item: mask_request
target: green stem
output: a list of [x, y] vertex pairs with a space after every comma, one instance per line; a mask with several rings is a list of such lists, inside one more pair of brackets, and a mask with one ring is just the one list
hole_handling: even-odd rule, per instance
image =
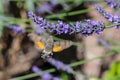
[[[82, 10], [74, 11], [65, 13], [55, 14], [49, 15], [45, 17], [48, 18], [58, 18], [62, 19], [66, 16], [71, 16], [81, 14], [91, 11], [96, 10], [94, 9], [84, 9]], [[105, 6], [102, 7], [104, 8], [109, 7], [105, 5]], [[100, 0], [102, 1], [104, 0]]]
[[105, 28], [110, 28], [117, 25], [120, 25], [120, 23], [116, 24], [107, 25]]
[[41, 72], [35, 73], [34, 73], [20, 77], [14, 78], [9, 80], [23, 80], [34, 77], [39, 76], [47, 72], [55, 72], [55, 69], [49, 69]]
[[3, 0], [0, 0], [0, 14], [3, 14], [4, 12], [3, 4]]
[[[74, 2], [74, 1], [77, 2], [84, 2], [91, 1], [100, 2], [104, 0], [64, 0], [64, 2]], [[39, 2], [46, 1], [52, 1], [50, 0], [32, 0], [35, 1], [41, 1]], [[25, 1], [23, 0], [8, 0], [11, 1]], [[62, 0], [58, 0], [58, 2], [63, 2]]]
[[59, 18], [63, 19], [63, 17], [67, 16], [71, 16], [81, 14], [94, 10], [95, 9], [86, 9], [82, 10], [74, 11], [66, 13], [54, 14], [47, 16], [45, 17], [48, 18]]
[[112, 39], [110, 39], [106, 40], [114, 44], [119, 45], [120, 45], [120, 41], [119, 41]]

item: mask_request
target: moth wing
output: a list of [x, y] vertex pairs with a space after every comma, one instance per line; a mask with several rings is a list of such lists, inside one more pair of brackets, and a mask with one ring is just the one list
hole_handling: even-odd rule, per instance
[[46, 52], [48, 49], [48, 45], [50, 45], [52, 43], [48, 40], [51, 39], [47, 36], [41, 35], [43, 36], [39, 36], [42, 38], [39, 38], [39, 41], [36, 41], [35, 44], [36, 45], [38, 49], [42, 49], [43, 51], [43, 48]]
[[38, 41], [36, 42], [35, 43], [35, 44], [38, 48], [43, 49], [45, 48], [45, 44], [43, 42], [39, 41]]
[[36, 33], [32, 32], [33, 33], [29, 33], [28, 36], [33, 42], [36, 42], [41, 40], [41, 36]]
[[64, 40], [66, 41], [60, 41], [54, 42], [53, 52], [60, 52], [65, 49], [69, 48], [72, 44], [72, 41]]
[[54, 42], [54, 46], [52, 51], [55, 52], [59, 52], [63, 50], [62, 46], [58, 44], [60, 43], [58, 42]]
[[45, 48], [45, 41], [44, 43], [45, 39], [45, 36], [43, 35], [38, 35], [37, 33], [31, 32], [33, 33], [29, 33], [28, 36], [35, 44], [35, 47], [39, 50], [41, 50]]

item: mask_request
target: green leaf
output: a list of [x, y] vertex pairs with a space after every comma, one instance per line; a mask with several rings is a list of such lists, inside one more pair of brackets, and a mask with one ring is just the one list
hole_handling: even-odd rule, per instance
[[25, 0], [26, 2], [26, 9], [29, 11], [33, 11], [35, 9], [34, 6], [34, 0]]
[[120, 42], [116, 40], [110, 39], [108, 39], [108, 41], [114, 44], [120, 45]]
[[120, 75], [120, 61], [117, 67], [117, 74]]
[[120, 46], [112, 46], [111, 49], [113, 51], [119, 52], [120, 50]]
[[110, 71], [111, 77], [115, 76], [117, 73], [117, 64], [116, 63], [112, 64], [112, 65], [110, 69]]
[[69, 80], [69, 76], [65, 73], [64, 72], [61, 74], [62, 80]]
[[0, 0], [0, 13], [2, 13], [3, 15], [4, 11], [3, 4], [3, 0]]

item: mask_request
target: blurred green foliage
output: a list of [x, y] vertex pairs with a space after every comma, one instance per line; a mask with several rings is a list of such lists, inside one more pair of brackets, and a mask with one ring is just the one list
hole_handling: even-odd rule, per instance
[[113, 63], [110, 68], [106, 73], [105, 78], [105, 80], [120, 80], [120, 61], [116, 61], [118, 62]]

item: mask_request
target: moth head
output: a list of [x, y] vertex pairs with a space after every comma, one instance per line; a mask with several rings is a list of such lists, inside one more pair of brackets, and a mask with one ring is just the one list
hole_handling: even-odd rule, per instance
[[46, 52], [48, 51], [43, 50], [41, 56], [43, 59], [49, 58], [53, 55], [52, 51]]

